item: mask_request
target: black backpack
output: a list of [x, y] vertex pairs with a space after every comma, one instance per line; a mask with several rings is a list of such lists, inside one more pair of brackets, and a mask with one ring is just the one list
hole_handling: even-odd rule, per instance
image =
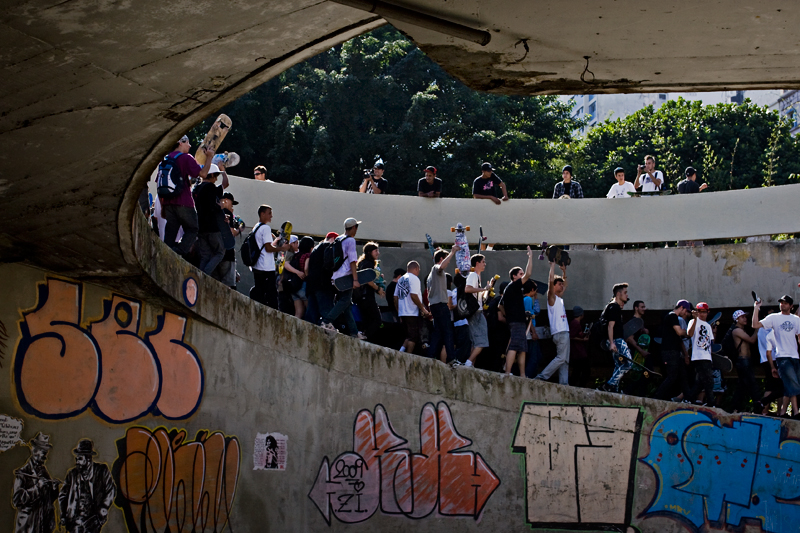
[[737, 347], [733, 333], [737, 326], [734, 323], [725, 334], [721, 344], [722, 348], [721, 353], [733, 361], [735, 361], [739, 354], [739, 349], [743, 340], [740, 341]]
[[183, 155], [180, 151], [178, 154], [172, 157], [168, 154], [159, 165], [156, 178], [157, 186], [157, 193], [160, 198], [169, 199], [178, 197], [182, 192], [184, 185], [184, 180], [177, 162], [178, 158]]
[[343, 241], [349, 236], [345, 235], [339, 235], [334, 241], [331, 246], [327, 247], [324, 252], [324, 259], [323, 264], [324, 268], [330, 272], [334, 272], [338, 270], [344, 262], [345, 256], [343, 249]]
[[259, 222], [245, 239], [240, 249], [241, 260], [244, 265], [250, 267], [255, 266], [259, 259], [263, 249], [264, 248], [257, 245], [256, 236], [257, 231], [262, 224]]

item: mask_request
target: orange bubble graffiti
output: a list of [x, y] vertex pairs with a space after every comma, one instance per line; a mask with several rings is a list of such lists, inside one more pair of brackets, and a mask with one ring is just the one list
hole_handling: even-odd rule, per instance
[[127, 430], [125, 437], [117, 442], [119, 457], [114, 465], [113, 472], [119, 488], [117, 503], [123, 510], [129, 531], [139, 533], [153, 532], [157, 533], [222, 532], [229, 519], [238, 480], [240, 461], [240, 447], [237, 437], [227, 437], [219, 432], [209, 433], [200, 431], [193, 442], [185, 442], [186, 434], [185, 430], [159, 428], [153, 431], [142, 427], [132, 427]]

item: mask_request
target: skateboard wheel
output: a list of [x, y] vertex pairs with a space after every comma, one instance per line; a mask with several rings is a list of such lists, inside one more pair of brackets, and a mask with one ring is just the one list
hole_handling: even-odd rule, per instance
[[465, 231], [470, 231], [470, 226], [466, 226], [465, 229]]
[[624, 358], [621, 356], [619, 356], [618, 359], [620, 363], [623, 363], [624, 362]]
[[456, 228], [455, 227], [451, 227], [450, 230], [451, 232], [455, 232], [456, 230]]
[[649, 378], [650, 376], [648, 371], [644, 371], [643, 374], [643, 375], [645, 378]]

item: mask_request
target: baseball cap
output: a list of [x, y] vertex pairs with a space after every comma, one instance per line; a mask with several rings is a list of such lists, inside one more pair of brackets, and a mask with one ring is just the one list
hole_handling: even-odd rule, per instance
[[494, 170], [492, 166], [489, 162], [484, 162], [481, 166], [481, 170], [484, 171], [492, 171]]
[[681, 307], [689, 311], [693, 310], [692, 309], [692, 305], [687, 300], [683, 299], [681, 300], [680, 300], [676, 303], [675, 308], [680, 307]]
[[793, 305], [793, 299], [791, 296], [787, 295], [783, 295], [778, 301], [780, 302], [784, 302], [790, 305]]
[[360, 225], [362, 221], [357, 221], [355, 218], [352, 217], [348, 218], [344, 221], [344, 227], [345, 229], [349, 229], [355, 226]]
[[572, 312], [573, 310], [573, 315], [574, 317], [578, 317], [583, 316], [584, 312], [583, 308], [579, 306], [574, 306]]
[[209, 168], [208, 174], [220, 173], [221, 172], [219, 168], [216, 164], [211, 164]]
[[571, 165], [565, 165], [562, 169], [562, 174], [564, 171], [568, 171], [570, 174], [571, 176], [573, 173], [573, 169]]
[[179, 140], [179, 142], [188, 142], [190, 141], [188, 135], [183, 135]]
[[618, 173], [623, 172], [624, 174], [624, 169], [621, 167], [616, 167], [614, 170], [614, 174], [616, 175]]
[[435, 174], [437, 173], [437, 169], [433, 166], [427, 166], [425, 169], [425, 171], [430, 171], [434, 173]]
[[696, 309], [699, 311], [708, 311], [709, 309], [709, 305], [705, 302], [700, 302], [696, 305]]
[[745, 312], [741, 310], [738, 310], [733, 313], [733, 320], [735, 321], [740, 317], [745, 315], [746, 314]]
[[235, 201], [234, 197], [231, 192], [227, 192], [223, 194], [222, 199], [226, 199], [231, 200], [232, 204], [233, 205], [237, 205], [240, 203], [236, 201]]
[[338, 233], [334, 232], [330, 232], [326, 234], [325, 239], [335, 238], [338, 237]]
[[382, 161], [378, 161], [374, 164], [373, 168], [380, 169], [384, 169], [384, 164]]
[[291, 244], [292, 244], [299, 241], [299, 238], [295, 235], [291, 235], [289, 242]]
[[688, 177], [696, 174], [696, 169], [690, 166], [685, 169], [685, 176]]

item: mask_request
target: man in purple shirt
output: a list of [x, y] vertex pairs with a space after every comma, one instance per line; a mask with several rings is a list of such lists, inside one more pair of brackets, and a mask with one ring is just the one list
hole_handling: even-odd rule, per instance
[[[178, 142], [177, 146], [168, 156], [174, 156], [178, 153], [177, 160], [183, 182], [183, 186], [179, 195], [174, 198], [160, 198], [162, 208], [161, 213], [166, 222], [164, 237], [164, 242], [177, 253], [183, 256], [187, 254], [197, 238], [199, 229], [197, 214], [191, 188], [191, 179], [196, 177], [205, 178], [209, 172], [210, 166], [201, 167], [189, 152], [191, 147], [188, 136], [184, 135]], [[214, 154], [214, 150], [205, 150], [207, 162], [212, 160]], [[183, 226], [184, 233], [180, 242], [175, 242], [178, 231]]]

